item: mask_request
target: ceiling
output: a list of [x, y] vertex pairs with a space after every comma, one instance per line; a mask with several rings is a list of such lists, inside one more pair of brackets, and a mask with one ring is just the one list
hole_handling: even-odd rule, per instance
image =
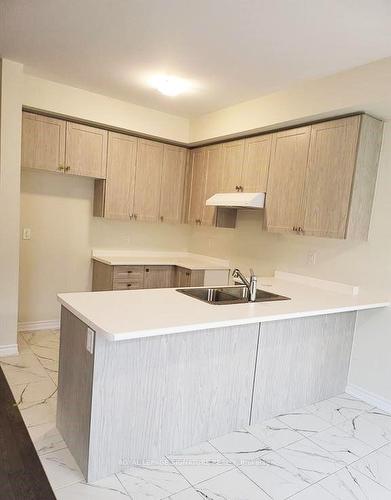
[[[23, 63], [27, 73], [182, 116], [193, 117], [279, 90], [304, 79], [318, 78], [391, 55], [391, 0], [32, 0], [0, 0], [0, 56]], [[195, 87], [191, 93], [173, 98], [164, 96], [146, 85], [146, 78], [157, 73], [171, 74], [194, 81]]]

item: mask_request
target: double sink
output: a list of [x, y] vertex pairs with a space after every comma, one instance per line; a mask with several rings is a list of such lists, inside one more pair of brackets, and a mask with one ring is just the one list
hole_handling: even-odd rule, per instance
[[[217, 305], [247, 303], [251, 302], [249, 299], [249, 290], [247, 286], [233, 285], [234, 286], [203, 288], [185, 288], [177, 289], [178, 292], [210, 304]], [[286, 300], [290, 300], [290, 298], [262, 290], [257, 289], [255, 300], [252, 302], [262, 302]]]

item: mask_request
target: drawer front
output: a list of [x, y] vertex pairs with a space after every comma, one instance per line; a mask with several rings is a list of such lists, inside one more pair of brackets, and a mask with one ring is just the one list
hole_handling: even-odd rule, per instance
[[126, 290], [139, 289], [143, 289], [143, 282], [141, 281], [126, 282], [122, 281], [118, 281], [113, 283], [113, 290]]
[[144, 266], [114, 266], [114, 282], [123, 281], [128, 282], [139, 281], [143, 281], [144, 277]]

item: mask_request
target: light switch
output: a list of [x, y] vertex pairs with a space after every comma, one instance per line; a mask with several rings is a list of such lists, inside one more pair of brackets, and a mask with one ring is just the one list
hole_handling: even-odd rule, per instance
[[92, 329], [88, 328], [87, 333], [87, 338], [86, 347], [88, 351], [92, 354], [93, 354], [94, 348], [94, 339], [95, 333]]
[[23, 240], [30, 240], [31, 238], [31, 229], [29, 228], [23, 228]]

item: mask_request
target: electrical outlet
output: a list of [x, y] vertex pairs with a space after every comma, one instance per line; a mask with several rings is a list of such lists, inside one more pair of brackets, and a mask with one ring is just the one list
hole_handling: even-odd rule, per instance
[[95, 333], [92, 329], [88, 328], [87, 333], [87, 337], [86, 348], [92, 355], [94, 351], [94, 341]]
[[317, 252], [315, 251], [309, 251], [307, 255], [307, 264], [314, 265], [316, 263], [317, 257]]
[[29, 228], [23, 228], [23, 240], [30, 240], [31, 238], [31, 229]]

